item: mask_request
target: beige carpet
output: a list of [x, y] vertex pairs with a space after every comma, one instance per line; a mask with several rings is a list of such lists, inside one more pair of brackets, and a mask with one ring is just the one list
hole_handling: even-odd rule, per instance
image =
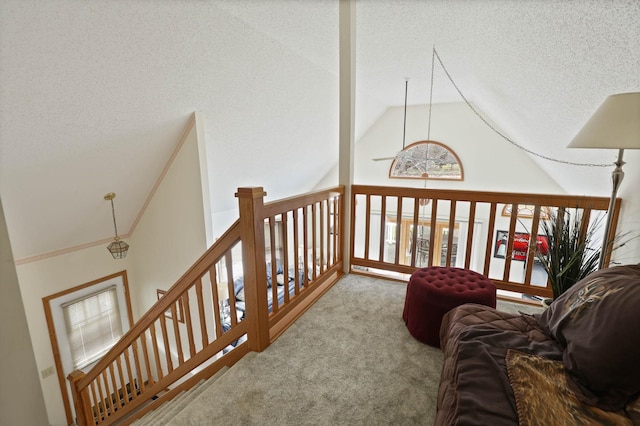
[[[441, 351], [418, 342], [408, 332], [402, 318], [406, 284], [349, 275], [340, 281], [273, 344], [262, 353], [250, 353], [222, 376], [168, 424], [175, 425], [392, 425], [433, 424], [442, 358]], [[499, 302], [499, 309], [513, 311], [521, 310], [532, 311], [526, 307]]]

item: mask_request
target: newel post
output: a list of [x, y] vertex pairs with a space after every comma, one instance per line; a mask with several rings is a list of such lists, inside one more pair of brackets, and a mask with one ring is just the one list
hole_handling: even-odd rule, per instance
[[237, 193], [235, 194], [239, 201], [239, 208], [242, 244], [243, 268], [243, 273], [246, 307], [246, 319], [249, 323], [248, 340], [250, 350], [261, 352], [270, 344], [268, 317], [266, 265], [265, 256], [265, 237], [263, 213], [265, 192], [262, 187], [252, 187], [250, 188], [239, 188]]
[[76, 369], [68, 375], [67, 378], [70, 382], [70, 386], [76, 415], [76, 421], [78, 426], [87, 426], [95, 423], [90, 415], [91, 411], [89, 397], [88, 388], [84, 388], [83, 390], [79, 390], [79, 382], [86, 377], [85, 373]]

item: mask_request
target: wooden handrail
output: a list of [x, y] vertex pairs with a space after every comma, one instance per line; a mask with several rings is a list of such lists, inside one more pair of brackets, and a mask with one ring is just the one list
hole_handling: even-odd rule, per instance
[[[552, 194], [548, 194], [500, 192], [434, 189], [385, 186], [359, 185], [352, 185], [352, 195], [377, 195], [410, 198], [464, 201], [471, 201], [491, 203], [491, 202], [522, 205], [529, 204], [570, 208], [591, 208], [595, 210], [607, 210], [609, 198], [603, 197], [579, 196]], [[615, 200], [619, 208], [620, 199]]]

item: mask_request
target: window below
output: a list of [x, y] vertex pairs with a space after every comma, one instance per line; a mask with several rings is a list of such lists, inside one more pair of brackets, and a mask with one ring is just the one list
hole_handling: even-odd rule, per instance
[[100, 359], [120, 338], [123, 334], [123, 330], [115, 285], [108, 288], [62, 305], [72, 359], [74, 368], [80, 369]]
[[109, 350], [129, 328], [133, 321], [126, 271], [122, 271], [43, 297], [43, 305], [53, 353], [56, 371], [68, 425], [72, 424], [75, 417], [69, 382], [66, 377], [75, 370], [86, 370]]
[[[418, 224], [416, 239], [416, 256], [415, 267], [427, 267], [430, 253], [429, 245], [431, 230], [431, 221], [421, 220]], [[436, 226], [434, 239], [433, 262], [433, 266], [445, 266], [448, 248], [449, 226], [449, 222], [437, 221]], [[414, 230], [413, 219], [402, 219], [400, 236], [399, 263], [405, 265], [411, 265], [412, 249], [412, 241], [414, 237]], [[396, 217], [386, 217], [386, 228], [387, 234], [385, 240], [385, 261], [389, 262], [393, 262], [397, 241], [395, 240], [396, 230]], [[451, 265], [455, 267], [457, 260], [457, 252], [459, 233], [459, 223], [455, 223], [453, 233], [453, 243], [451, 259]]]

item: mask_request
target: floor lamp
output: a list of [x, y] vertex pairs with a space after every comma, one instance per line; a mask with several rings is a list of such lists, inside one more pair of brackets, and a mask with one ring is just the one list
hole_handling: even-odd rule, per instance
[[624, 177], [622, 168], [624, 164], [623, 155], [625, 149], [640, 149], [640, 92], [626, 93], [609, 95], [567, 147], [572, 148], [618, 149], [618, 158], [615, 164], [615, 169], [612, 173], [612, 191], [608, 209], [607, 219], [603, 238], [599, 269], [603, 269], [606, 257], [610, 254], [612, 237], [609, 235], [614, 214], [615, 202], [618, 189]]

